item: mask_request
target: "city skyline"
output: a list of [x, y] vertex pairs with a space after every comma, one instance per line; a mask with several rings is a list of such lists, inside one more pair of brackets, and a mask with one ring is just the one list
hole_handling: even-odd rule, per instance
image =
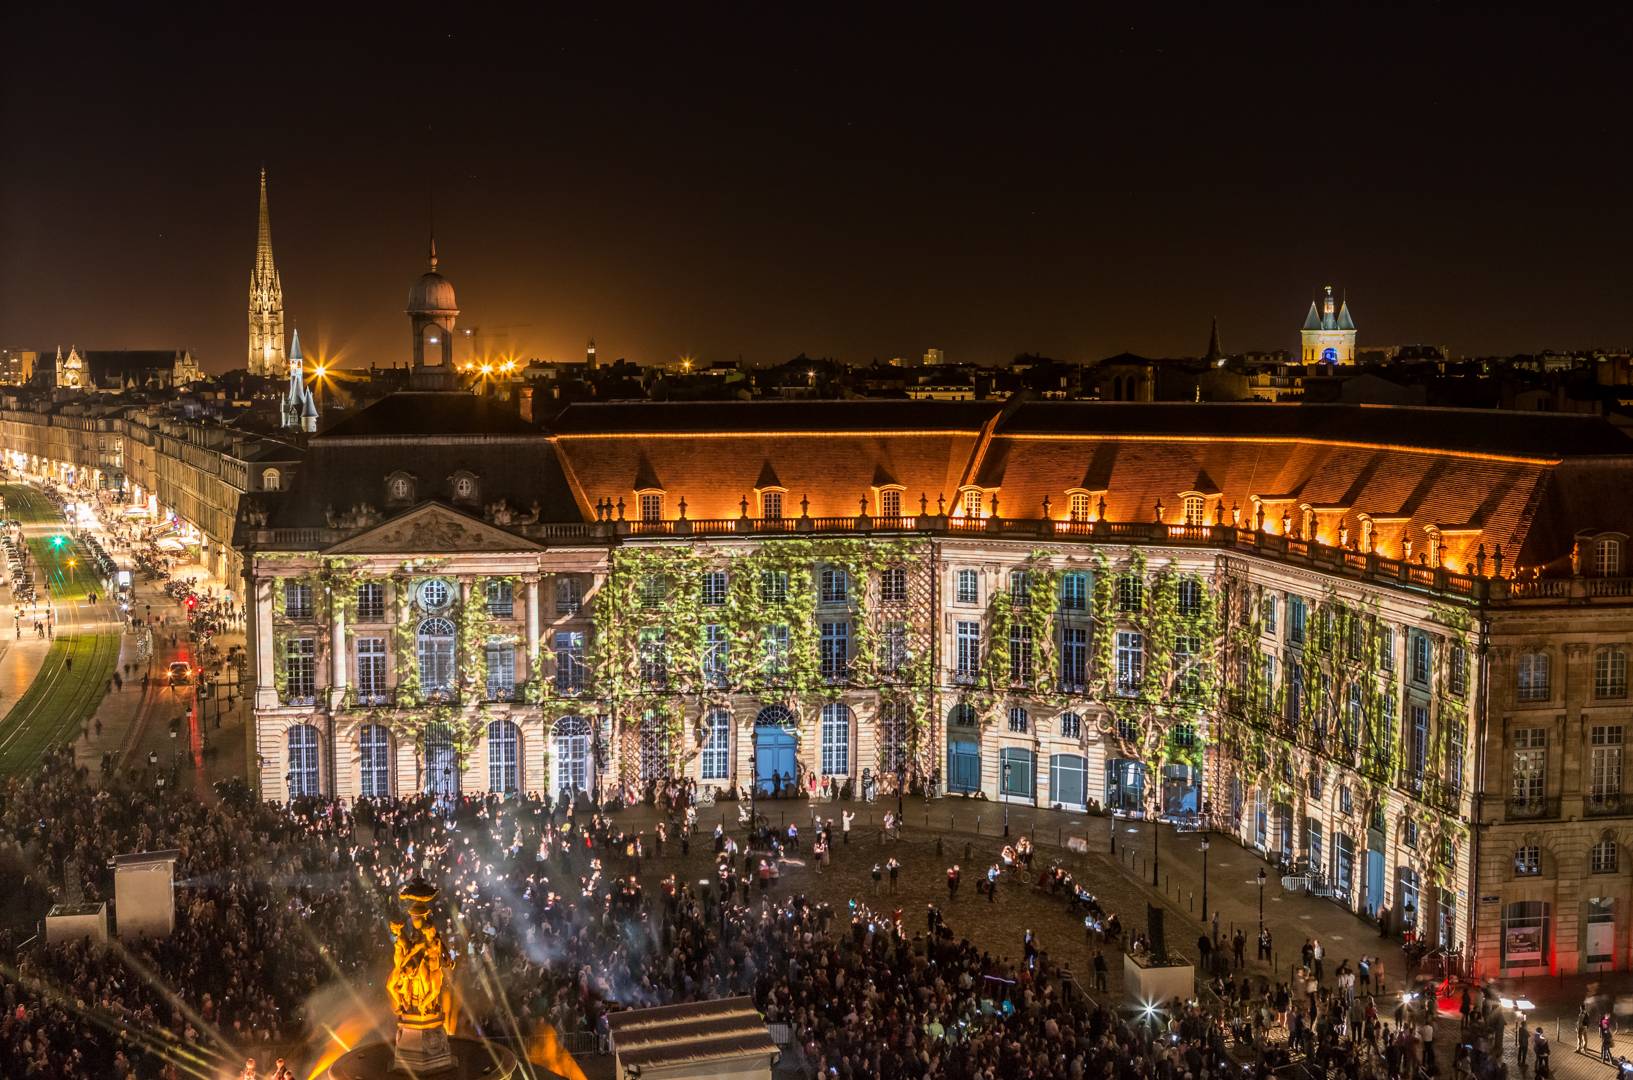
[[[83, 58], [81, 79], [23, 82], [6, 91], [0, 122], [21, 159], [55, 165], [0, 177], [0, 338], [23, 347], [189, 347], [209, 372], [242, 366], [244, 276], [254, 263], [256, 173], [266, 167], [289, 329], [300, 326], [310, 356], [351, 367], [407, 362], [403, 296], [422, 266], [433, 197], [444, 270], [461, 294], [461, 325], [508, 338], [524, 356], [575, 358], [594, 337], [603, 356], [654, 364], [685, 355], [766, 366], [802, 353], [860, 364], [942, 348], [950, 360], [993, 364], [1027, 351], [1066, 360], [1198, 354], [1216, 316], [1228, 351], [1296, 349], [1302, 310], [1326, 283], [1348, 290], [1364, 315], [1360, 346], [1442, 341], [1471, 356], [1632, 343], [1615, 254], [1629, 221], [1611, 182], [1624, 148], [1594, 143], [1594, 170], [1562, 167], [1599, 129], [1617, 23], [1564, 27], [1543, 19], [1334, 18], [1296, 26], [1270, 15], [1224, 29], [1199, 18], [1037, 23], [989, 41], [965, 26], [844, 28], [796, 22], [687, 26], [666, 43], [660, 27], [527, 23], [544, 50], [508, 50], [488, 27], [467, 20], [433, 43], [412, 24], [389, 28], [327, 20], [319, 78], [294, 73], [301, 50], [275, 29], [230, 51], [231, 26], [168, 27], [12, 16], [14, 39]], [[1398, 69], [1443, 73], [1439, 81], [1342, 79], [1308, 56], [1310, 79], [1282, 78], [1278, 65], [1305, 40], [1338, 41], [1355, 60], [1388, 54]], [[1528, 50], [1574, 57], [1539, 89], [1505, 74]], [[203, 96], [136, 74], [165, 60], [184, 65]]]

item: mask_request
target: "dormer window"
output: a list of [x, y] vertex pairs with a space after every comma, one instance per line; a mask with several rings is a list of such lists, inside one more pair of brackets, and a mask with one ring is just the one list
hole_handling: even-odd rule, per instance
[[476, 502], [478, 497], [478, 482], [476, 476], [468, 472], [457, 472], [450, 478], [452, 495], [456, 501], [465, 502]]
[[637, 493], [640, 518], [643, 523], [656, 523], [664, 520], [664, 493], [660, 491], [646, 491]]
[[983, 491], [973, 488], [965, 490], [962, 494], [963, 515], [967, 518], [978, 519], [983, 516]]
[[761, 490], [759, 493], [761, 517], [766, 520], [781, 520], [784, 516], [784, 490], [779, 488]]
[[903, 489], [899, 487], [888, 487], [879, 489], [878, 494], [878, 516], [883, 519], [894, 519], [902, 516], [902, 499]]
[[1199, 494], [1188, 494], [1183, 497], [1182, 507], [1183, 513], [1183, 524], [1187, 526], [1201, 526], [1205, 525], [1206, 503], [1205, 497]]
[[1622, 572], [1622, 540], [1612, 537], [1602, 537], [1595, 542], [1593, 550], [1593, 575], [1601, 577], [1613, 577], [1620, 576]]
[[1074, 491], [1069, 494], [1069, 521], [1076, 523], [1087, 523], [1091, 521], [1091, 502], [1089, 493], [1085, 491]]
[[263, 471], [262, 478], [262, 486], [265, 491], [273, 492], [282, 491], [282, 480], [280, 471], [275, 468], [268, 468]]
[[413, 500], [415, 487], [413, 478], [408, 474], [399, 472], [393, 474], [387, 478], [387, 501], [393, 503], [404, 503]]

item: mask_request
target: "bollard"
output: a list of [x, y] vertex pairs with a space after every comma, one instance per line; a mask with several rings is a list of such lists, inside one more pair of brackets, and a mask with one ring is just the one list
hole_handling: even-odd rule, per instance
[[975, 831], [979, 836], [981, 833], [981, 826], [982, 816], [977, 814], [975, 826]]

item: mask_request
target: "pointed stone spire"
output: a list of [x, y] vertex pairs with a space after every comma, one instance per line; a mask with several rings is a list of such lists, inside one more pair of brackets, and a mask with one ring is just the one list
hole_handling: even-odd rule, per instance
[[266, 180], [267, 180], [266, 168], [260, 170], [258, 230], [256, 261], [256, 275], [275, 274], [270, 233], [270, 220]]
[[1216, 364], [1225, 359], [1220, 340], [1217, 317], [1213, 316], [1209, 344], [1203, 360], [1211, 364]]
[[436, 271], [438, 266], [439, 261], [434, 233], [434, 231], [430, 234], [429, 247], [429, 266], [431, 271]]
[[248, 351], [247, 366], [250, 374], [275, 377], [281, 376], [286, 357], [284, 343], [284, 316], [281, 283], [275, 264], [270, 237], [270, 220], [265, 168], [260, 173], [258, 231], [256, 253], [249, 287], [248, 320]]

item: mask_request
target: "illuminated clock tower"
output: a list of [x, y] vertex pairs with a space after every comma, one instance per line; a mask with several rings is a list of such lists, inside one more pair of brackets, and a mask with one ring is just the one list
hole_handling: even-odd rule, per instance
[[1301, 332], [1302, 343], [1301, 358], [1305, 364], [1353, 364], [1355, 360], [1356, 327], [1345, 299], [1335, 313], [1333, 290], [1330, 285], [1325, 288], [1319, 312], [1316, 303], [1312, 302]]

